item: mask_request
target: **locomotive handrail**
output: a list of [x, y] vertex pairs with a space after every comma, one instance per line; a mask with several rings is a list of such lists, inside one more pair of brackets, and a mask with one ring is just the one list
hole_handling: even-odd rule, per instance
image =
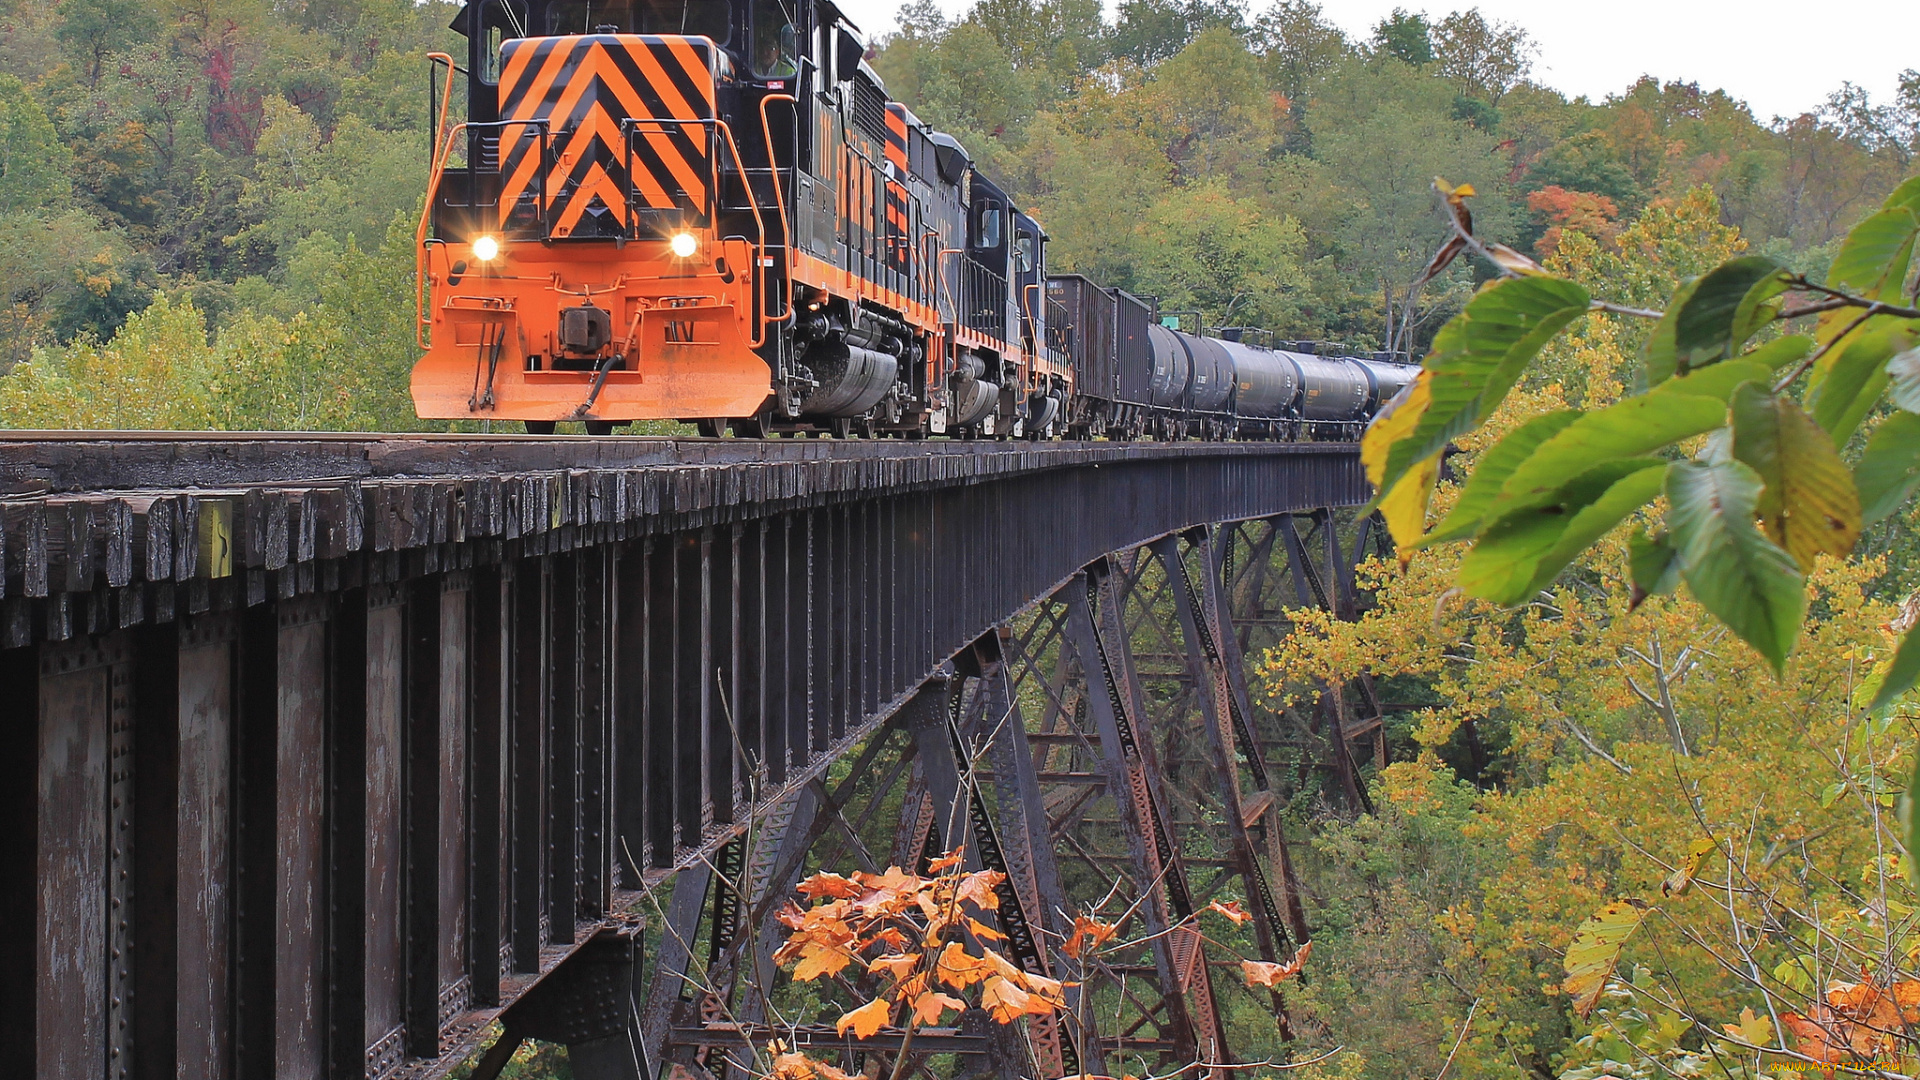
[[[767, 106], [770, 101], [779, 100], [795, 105], [797, 126], [797, 97], [791, 94], [777, 93], [764, 96], [758, 106], [767, 153], [772, 184], [781, 226], [781, 281], [791, 282], [792, 273], [792, 250], [794, 239], [791, 222], [784, 199], [779, 167], [775, 155]], [[792, 298], [790, 289], [785, 291], [784, 308], [778, 315], [768, 314], [773, 319], [785, 319], [792, 314]]]
[[[446, 119], [451, 110], [451, 94], [454, 75], [461, 70], [449, 53], [431, 51], [427, 56], [429, 67], [430, 114], [429, 119], [430, 138], [429, 153], [429, 164], [431, 168], [434, 151], [444, 130]], [[447, 69], [444, 86], [438, 93], [439, 97], [435, 99], [434, 67], [444, 63]]]
[[[722, 136], [741, 182], [756, 228], [757, 238], [754, 242], [753, 273], [757, 281], [761, 260], [766, 256], [765, 222], [730, 126], [723, 120], [716, 118], [627, 118], [622, 119], [623, 147], [627, 159], [625, 196], [631, 209], [633, 195], [632, 136], [644, 124], [687, 126], [697, 125], [707, 129], [710, 140]], [[708, 196], [716, 217], [721, 205], [721, 164], [716, 159], [710, 163], [711, 181]], [[764, 311], [753, 314], [754, 333], [749, 340], [749, 348], [758, 348], [765, 343], [765, 327], [774, 318]], [[755, 287], [755, 305], [760, 306], [759, 289]]]
[[1026, 322], [1022, 328], [1024, 336], [1028, 339], [1023, 343], [1030, 352], [1038, 354], [1043, 344], [1043, 334], [1040, 330], [1040, 324], [1036, 323], [1033, 307], [1028, 295], [1029, 291], [1037, 291], [1042, 287], [1038, 282], [1021, 286], [1020, 293], [1021, 312]]
[[[430, 174], [427, 199], [416, 232], [416, 282], [414, 290], [416, 305], [416, 343], [423, 351], [428, 347], [426, 338], [428, 299], [431, 288], [428, 280], [426, 242], [433, 210], [433, 195], [438, 190], [440, 178], [444, 172], [445, 154], [450, 152], [450, 136], [442, 136], [447, 112], [450, 112], [453, 75], [453, 59], [448, 53], [428, 53], [430, 68], [429, 76], [431, 88], [432, 64], [437, 60], [443, 60], [447, 65], [445, 89], [447, 108], [442, 111], [431, 137], [430, 150]], [[446, 141], [446, 150], [442, 149], [443, 137]]]
[[[460, 123], [446, 131], [436, 152], [429, 178], [428, 195], [416, 233], [416, 345], [424, 351], [428, 348], [427, 330], [431, 321], [427, 313], [432, 289], [431, 279], [426, 272], [429, 255], [428, 233], [431, 227], [435, 202], [446, 173], [446, 162], [459, 135], [482, 128], [531, 127], [539, 129], [541, 144], [541, 167], [536, 171], [538, 184], [536, 214], [545, 216], [547, 172], [545, 168], [550, 131], [548, 119], [533, 119]], [[468, 206], [472, 208], [474, 197], [475, 166], [470, 148], [468, 167]]]

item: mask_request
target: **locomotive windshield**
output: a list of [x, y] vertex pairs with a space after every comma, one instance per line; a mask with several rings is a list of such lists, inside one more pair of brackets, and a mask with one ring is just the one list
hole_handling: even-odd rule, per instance
[[795, 28], [789, 0], [756, 0], [753, 10], [753, 42], [752, 69], [755, 76], [761, 78], [789, 78], [797, 73]]
[[547, 6], [547, 33], [555, 35], [578, 35], [598, 33], [632, 33], [706, 36], [723, 45], [729, 38], [729, 0], [555, 0]]

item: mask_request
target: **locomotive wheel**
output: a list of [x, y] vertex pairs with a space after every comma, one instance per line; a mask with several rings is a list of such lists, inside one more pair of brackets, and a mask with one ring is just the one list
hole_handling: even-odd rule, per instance
[[767, 423], [759, 417], [730, 420], [728, 425], [733, 435], [738, 438], [762, 439], [767, 437]]
[[696, 428], [700, 437], [709, 438], [719, 438], [723, 436], [725, 420], [710, 418], [702, 418], [695, 421]]
[[552, 435], [556, 429], [556, 421], [544, 421], [530, 420], [524, 422], [527, 433], [534, 435]]
[[832, 437], [836, 439], [851, 439], [853, 432], [853, 426], [851, 418], [837, 417], [830, 420], [830, 432]]
[[588, 435], [598, 437], [604, 437], [612, 435], [616, 425], [613, 421], [589, 420], [584, 423]]

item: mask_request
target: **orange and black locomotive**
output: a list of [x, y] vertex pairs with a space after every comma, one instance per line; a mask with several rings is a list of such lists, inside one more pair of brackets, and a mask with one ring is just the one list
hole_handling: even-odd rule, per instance
[[[411, 391], [423, 418], [522, 421], [535, 433], [575, 420], [597, 435], [638, 419], [691, 420], [707, 435], [811, 431], [843, 435], [1320, 437], [1351, 434], [1409, 375], [1405, 366], [1313, 345], [1276, 351], [1240, 332], [1190, 333], [1140, 298], [1078, 278], [1046, 274], [1046, 234], [972, 163], [965, 148], [887, 97], [856, 32], [829, 0], [469, 0], [454, 24], [468, 39], [464, 63], [439, 55], [432, 178], [419, 238], [420, 346]], [[465, 77], [466, 119], [453, 117], [455, 79]]]

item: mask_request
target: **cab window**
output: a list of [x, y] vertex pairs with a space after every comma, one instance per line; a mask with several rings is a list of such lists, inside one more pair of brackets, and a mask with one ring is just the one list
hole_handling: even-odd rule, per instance
[[1036, 265], [1035, 252], [1035, 238], [1031, 233], [1018, 232], [1016, 242], [1016, 261], [1018, 269], [1021, 273], [1030, 273]]
[[481, 49], [479, 77], [485, 82], [491, 84], [497, 83], [501, 68], [501, 52], [504, 40], [528, 36], [526, 3], [516, 0], [486, 0], [481, 15], [483, 42]]
[[974, 247], [981, 249], [992, 249], [1000, 247], [1003, 243], [1002, 222], [1002, 208], [993, 202], [981, 202], [976, 211]]
[[753, 11], [752, 73], [759, 78], [790, 78], [797, 73], [797, 40], [790, 0], [756, 0]]
[[555, 0], [548, 5], [548, 33], [556, 35], [575, 35], [599, 33], [628, 33], [706, 36], [721, 44], [727, 43], [729, 36], [728, 0]]

